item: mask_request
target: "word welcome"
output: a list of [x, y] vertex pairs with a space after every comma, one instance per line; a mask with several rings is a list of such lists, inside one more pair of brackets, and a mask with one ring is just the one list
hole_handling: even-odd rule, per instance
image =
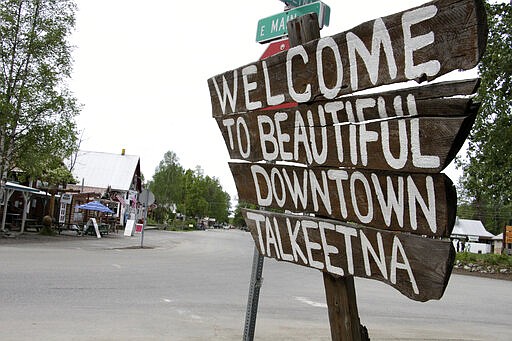
[[[472, 29], [476, 25], [479, 13], [470, 11], [466, 17], [457, 18], [464, 13], [452, 13], [471, 0], [452, 0], [432, 3], [384, 18], [375, 19], [371, 25], [361, 25], [347, 32], [324, 38], [289, 49], [286, 54], [278, 55], [208, 79], [214, 116], [237, 112], [246, 112], [290, 101], [301, 103], [308, 102], [321, 96], [327, 99], [332, 99], [344, 93], [348, 93], [379, 85], [409, 80], [430, 80], [456, 68], [467, 69], [475, 66], [481, 52], [478, 45], [470, 46], [463, 51], [455, 50], [453, 46], [461, 32], [479, 33]], [[452, 2], [459, 2], [456, 6], [450, 6]]]

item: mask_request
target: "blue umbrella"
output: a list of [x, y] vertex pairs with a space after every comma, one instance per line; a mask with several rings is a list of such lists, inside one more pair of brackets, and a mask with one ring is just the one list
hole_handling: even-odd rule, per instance
[[102, 204], [98, 201], [94, 201], [78, 206], [79, 209], [87, 210], [96, 211], [113, 214], [114, 212], [106, 206]]

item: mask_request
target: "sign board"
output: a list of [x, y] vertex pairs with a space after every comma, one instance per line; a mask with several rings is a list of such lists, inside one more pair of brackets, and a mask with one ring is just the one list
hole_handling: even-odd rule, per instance
[[479, 237], [478, 236], [474, 236], [468, 235], [467, 238], [468, 236], [468, 241], [471, 242], [477, 242], [479, 241]]
[[72, 194], [68, 193], [62, 193], [61, 196], [60, 202], [63, 203], [67, 204], [71, 204], [72, 200]]
[[475, 67], [483, 54], [486, 40], [485, 11], [481, 0], [443, 0], [424, 4], [419, 7], [370, 21], [345, 32], [315, 40], [264, 60], [255, 62], [210, 78], [208, 82], [212, 106], [213, 117], [249, 111], [293, 101], [303, 103], [325, 99], [333, 99], [341, 95], [386, 84], [398, 83], [411, 80], [429, 81], [454, 70], [467, 70]]
[[[446, 288], [453, 264], [455, 251], [452, 244], [438, 238], [449, 237], [454, 226], [457, 202], [455, 189], [450, 179], [440, 172], [450, 163], [463, 144], [474, 122], [478, 109], [471, 99], [479, 84], [478, 80], [439, 83], [362, 95], [353, 93], [383, 85], [409, 81], [428, 82], [454, 70], [468, 70], [477, 65], [485, 49], [487, 29], [484, 6], [482, 0], [438, 0], [398, 13], [366, 22], [347, 31], [308, 42], [283, 52], [210, 78], [208, 82], [213, 114], [222, 133], [231, 158], [242, 161], [229, 163], [240, 200], [274, 210], [292, 212], [287, 214], [247, 210], [243, 213], [258, 250], [265, 256], [318, 269], [331, 276], [355, 276], [379, 280], [395, 288], [411, 299], [422, 301], [440, 298]], [[298, 103], [297, 107], [274, 110], [267, 108], [292, 102]]]
[[315, 13], [318, 15], [319, 27], [327, 26], [329, 25], [330, 11], [330, 7], [320, 1], [319, 1], [302, 6], [293, 8], [275, 15], [258, 20], [256, 42], [263, 43], [271, 41], [287, 35], [287, 22], [308, 13]]
[[348, 96], [341, 99], [303, 104], [293, 108], [274, 110], [257, 110], [250, 113], [228, 115], [216, 118], [231, 158], [254, 162], [261, 161], [275, 162], [280, 161], [296, 162], [315, 166], [354, 167], [366, 169], [432, 173], [439, 172], [451, 162], [470, 132], [478, 107], [468, 95], [474, 94], [477, 82], [473, 81], [439, 83], [432, 86], [417, 87], [363, 96]]
[[285, 39], [274, 41], [268, 44], [267, 48], [260, 58], [260, 60], [262, 60], [281, 52], [288, 50], [290, 46], [289, 40], [285, 38]]
[[86, 225], [86, 226], [83, 232], [84, 236], [86, 234], [88, 229], [92, 227], [94, 228], [97, 238], [99, 239], [101, 238], [101, 234], [99, 230], [99, 227], [95, 218], [90, 218]]
[[505, 227], [504, 242], [505, 244], [509, 244], [512, 243], [512, 226], [507, 226]]
[[135, 227], [135, 233], [142, 233], [144, 225], [142, 224], [136, 224]]
[[128, 219], [125, 226], [124, 232], [124, 236], [133, 236], [134, 227], [135, 223], [135, 220], [131, 219]]
[[359, 170], [345, 170], [337, 168], [303, 167], [283, 165], [236, 163], [229, 163], [238, 190], [239, 200], [266, 207], [297, 212], [303, 212], [387, 230], [392, 230], [436, 237], [449, 237], [454, 224], [456, 212], [456, 193], [452, 182], [445, 174], [399, 173], [383, 173]]
[[59, 217], [58, 222], [60, 223], [64, 223], [66, 219], [66, 216], [67, 204], [61, 201], [59, 211]]
[[155, 202], [155, 197], [153, 193], [149, 190], [148, 189], [144, 189], [138, 196], [138, 202], [144, 205], [150, 206], [151, 205]]
[[[441, 298], [450, 274], [455, 252], [450, 241], [434, 240], [418, 236], [360, 227], [335, 221], [310, 217], [243, 209], [243, 215], [257, 247], [262, 255], [328, 272], [337, 276], [353, 275], [358, 277], [376, 279], [392, 286], [411, 299], [422, 301]], [[437, 259], [444, 259], [439, 263]]]

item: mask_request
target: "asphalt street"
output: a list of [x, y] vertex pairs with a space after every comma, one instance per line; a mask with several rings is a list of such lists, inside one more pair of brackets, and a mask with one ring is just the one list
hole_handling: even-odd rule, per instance
[[[144, 248], [140, 249], [140, 236], [123, 237], [121, 232], [100, 239], [70, 235], [49, 238], [36, 236], [15, 240], [0, 239], [0, 340], [242, 340], [254, 245], [249, 233], [237, 230], [212, 230], [192, 232], [174, 232], [147, 230], [144, 237]], [[442, 300], [423, 303], [411, 301], [389, 286], [376, 281], [356, 279], [356, 289], [361, 322], [368, 327], [371, 340], [512, 340], [512, 282], [453, 274]], [[331, 340], [321, 272], [266, 258], [256, 327], [255, 340]]]

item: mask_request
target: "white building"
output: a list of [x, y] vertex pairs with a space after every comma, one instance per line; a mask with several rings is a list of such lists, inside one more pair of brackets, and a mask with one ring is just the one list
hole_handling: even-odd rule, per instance
[[465, 251], [475, 253], [492, 253], [492, 241], [495, 236], [491, 233], [487, 231], [481, 221], [477, 220], [461, 219], [457, 218], [451, 234], [451, 238], [455, 248], [458, 251]]
[[[78, 183], [69, 185], [66, 187], [73, 189], [79, 190], [81, 194], [88, 193], [96, 194], [102, 198], [117, 202], [117, 208], [116, 215], [119, 219], [122, 225], [127, 217], [134, 219], [138, 212], [137, 203], [137, 195], [141, 192], [142, 186], [142, 181], [140, 169], [140, 157], [135, 155], [126, 155], [124, 149], [120, 154], [86, 151], [79, 151], [71, 171]], [[91, 196], [86, 198], [91, 201]], [[77, 210], [76, 214], [81, 214]]]

